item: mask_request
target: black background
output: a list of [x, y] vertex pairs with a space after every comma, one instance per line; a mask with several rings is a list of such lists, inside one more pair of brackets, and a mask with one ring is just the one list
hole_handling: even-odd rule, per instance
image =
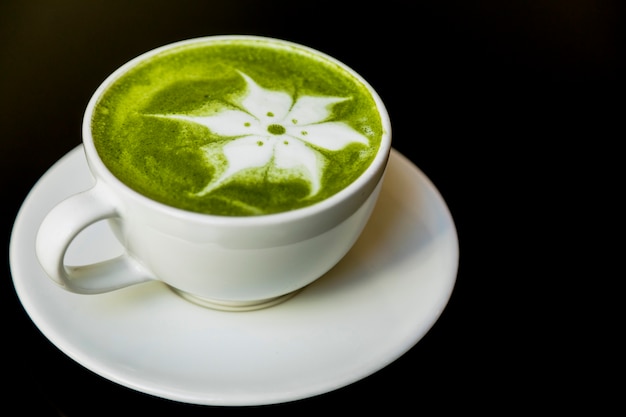
[[[2, 283], [4, 386], [1, 399], [12, 414], [81, 416], [146, 414], [188, 416], [267, 412], [285, 413], [334, 411], [408, 413], [510, 411], [562, 410], [567, 405], [603, 404], [610, 394], [600, 401], [572, 390], [590, 382], [567, 357], [568, 351], [553, 342], [570, 319], [563, 310], [541, 316], [542, 327], [533, 318], [552, 298], [548, 288], [564, 279], [559, 261], [576, 254], [556, 255], [557, 239], [573, 222], [563, 218], [562, 204], [575, 201], [573, 189], [590, 187], [586, 174], [572, 176], [572, 165], [578, 170], [595, 160], [590, 146], [609, 137], [616, 141], [624, 136], [608, 128], [620, 113], [624, 49], [618, 1], [565, 0], [525, 1], [471, 0], [350, 2], [318, 0], [310, 2], [228, 0], [224, 1], [6, 0], [0, 1], [0, 177], [3, 200], [2, 229], [6, 263]], [[107, 381], [69, 359], [43, 337], [23, 310], [12, 286], [8, 258], [8, 244], [13, 221], [30, 188], [55, 161], [79, 144], [82, 113], [92, 93], [108, 74], [130, 59], [157, 46], [184, 39], [215, 34], [252, 34], [276, 37], [302, 43], [332, 55], [362, 74], [379, 93], [391, 114], [394, 147], [411, 159], [436, 185], [449, 206], [458, 230], [461, 256], [456, 287], [448, 305], [437, 323], [412, 350], [384, 369], [352, 385], [321, 396], [274, 406], [239, 408], [205, 407], [182, 404], [139, 393]]]

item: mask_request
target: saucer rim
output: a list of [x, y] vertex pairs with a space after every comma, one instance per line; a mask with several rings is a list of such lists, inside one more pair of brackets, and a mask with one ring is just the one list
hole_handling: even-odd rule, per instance
[[[20, 252], [23, 248], [18, 247], [20, 226], [25, 220], [28, 207], [43, 190], [40, 186], [46, 178], [52, 177], [58, 168], [70, 158], [76, 158], [82, 147], [80, 144], [61, 158], [40, 178], [26, 198], [17, 215], [11, 236], [10, 251], [10, 262], [14, 283], [18, 296], [30, 318], [45, 336], [66, 355], [95, 373], [119, 384], [141, 392], [186, 403], [206, 405], [257, 405], [281, 403], [319, 395], [348, 385], [364, 378], [385, 367], [400, 357], [421, 340], [439, 318], [446, 306], [452, 293], [456, 280], [459, 259], [458, 236], [450, 211], [438, 190], [426, 175], [401, 153], [393, 149], [390, 156], [397, 163], [403, 164], [402, 170], [412, 169], [420, 178], [415, 177], [413, 181], [421, 181], [430, 191], [434, 192], [444, 216], [449, 222], [454, 239], [454, 246], [448, 249], [454, 262], [449, 276], [445, 293], [439, 294], [439, 310], [426, 317], [421, 318], [422, 330], [402, 346], [398, 346], [394, 354], [356, 375], [325, 383], [321, 386], [312, 387], [306, 392], [282, 393], [273, 397], [239, 400], [219, 397], [219, 393], [213, 393], [213, 397], [201, 400], [193, 399], [194, 393], [178, 393], [173, 390], [162, 389], [131, 381], [109, 370], [99, 368], [74, 351], [72, 346], [65, 346], [52, 335], [53, 331], [48, 328], [45, 319], [40, 316], [37, 306], [32, 305], [20, 274], [15, 272], [20, 261]], [[252, 312], [240, 314], [255, 314]]]

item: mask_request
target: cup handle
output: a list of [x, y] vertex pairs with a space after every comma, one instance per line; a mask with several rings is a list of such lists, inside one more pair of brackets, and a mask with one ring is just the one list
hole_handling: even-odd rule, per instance
[[113, 202], [114, 200], [103, 186], [97, 185], [90, 189], [72, 196], [58, 204], [46, 215], [39, 228], [36, 239], [36, 253], [40, 263], [44, 270], [51, 279], [68, 291], [84, 294], [94, 294], [108, 292], [121, 288], [155, 279], [150, 271], [126, 253], [115, 258], [92, 264], [81, 266], [71, 266], [65, 265], [64, 258], [72, 240], [83, 230], [95, 222], [109, 218], [119, 217], [119, 212]]

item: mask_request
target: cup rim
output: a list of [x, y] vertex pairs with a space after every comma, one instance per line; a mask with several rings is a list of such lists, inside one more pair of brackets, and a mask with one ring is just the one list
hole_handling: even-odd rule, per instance
[[[391, 150], [391, 124], [389, 115], [383, 102], [376, 90], [358, 73], [346, 64], [323, 52], [304, 45], [278, 38], [253, 35], [213, 35], [192, 38], [169, 43], [142, 53], [123, 64], [105, 78], [92, 95], [84, 113], [82, 125], [82, 141], [89, 164], [97, 172], [96, 183], [102, 180], [107, 184], [123, 191], [125, 195], [145, 206], [172, 217], [203, 222], [216, 222], [222, 224], [243, 225], [280, 223], [316, 215], [340, 204], [361, 191], [366, 185], [374, 180], [372, 190], [383, 176]], [[198, 212], [175, 207], [152, 199], [136, 191], [117, 178], [106, 166], [96, 150], [91, 131], [91, 121], [96, 104], [107, 89], [119, 78], [142, 61], [158, 54], [178, 47], [200, 43], [229, 41], [231, 40], [258, 40], [290, 46], [319, 56], [337, 65], [354, 77], [367, 88], [375, 103], [379, 113], [383, 130], [379, 149], [371, 163], [359, 177], [338, 192], [323, 200], [311, 205], [281, 212], [248, 216], [232, 216]]]

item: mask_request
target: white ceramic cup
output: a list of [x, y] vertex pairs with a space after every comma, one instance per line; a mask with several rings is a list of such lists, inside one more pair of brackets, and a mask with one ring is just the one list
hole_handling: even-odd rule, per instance
[[[36, 241], [36, 253], [43, 268], [50, 278], [68, 291], [84, 294], [102, 293], [153, 280], [162, 281], [184, 297], [201, 305], [228, 310], [243, 310], [265, 307], [282, 301], [323, 275], [344, 257], [360, 235], [376, 203], [391, 148], [391, 129], [388, 115], [379, 96], [365, 80], [345, 65], [318, 51], [314, 52], [334, 62], [352, 74], [368, 88], [378, 107], [384, 130], [379, 150], [373, 162], [358, 179], [336, 194], [312, 206], [274, 214], [245, 217], [218, 216], [187, 211], [159, 203], [136, 192], [117, 179], [106, 167], [95, 149], [90, 126], [93, 110], [98, 99], [117, 78], [138, 63], [169, 46], [140, 55], [110, 75], [96, 91], [88, 104], [83, 121], [83, 143], [87, 162], [96, 182], [93, 188], [72, 196], [60, 203], [49, 212], [40, 226]], [[64, 264], [65, 253], [76, 236], [88, 226], [107, 218], [112, 229], [126, 251], [121, 256], [90, 265], [72, 266]]]

